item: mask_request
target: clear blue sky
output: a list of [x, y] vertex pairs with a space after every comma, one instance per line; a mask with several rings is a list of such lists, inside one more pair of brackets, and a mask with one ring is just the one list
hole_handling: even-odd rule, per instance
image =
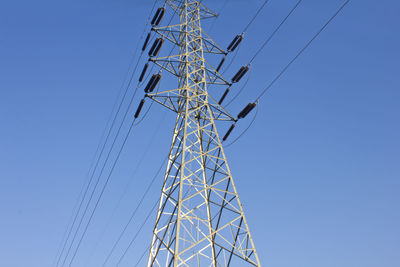
[[[399, 30], [398, 1], [353, 0], [349, 5], [262, 99], [257, 120], [249, 132], [226, 152], [263, 266], [284, 267], [400, 267], [400, 123]], [[0, 7], [0, 267], [43, 267], [52, 266], [98, 144], [125, 75], [136, 44], [153, 1], [104, 0], [36, 1], [19, 0], [9, 1], [2, 0]], [[144, 189], [167, 153], [172, 133], [174, 115], [155, 105], [146, 120], [135, 130], [127, 145], [73, 266], [97, 266], [101, 264]], [[305, 1], [254, 63], [250, 81], [242, 96], [228, 109], [235, 114], [248, 102], [252, 100], [337, 8], [343, 0]], [[296, 1], [271, 0], [246, 34], [245, 40], [234, 63], [227, 73], [228, 78], [252, 56], [263, 40]], [[230, 0], [210, 33], [224, 48], [235, 34], [240, 32], [262, 1]], [[159, 176], [136, 220], [111, 259], [109, 266], [115, 266], [116, 260], [159, 195], [163, 175]], [[153, 215], [120, 266], [132, 266], [150, 241]], [[219, 9], [224, 1], [203, 0], [210, 8]], [[232, 138], [247, 126], [249, 119], [241, 122]], [[210, 88], [210, 94], [219, 96], [223, 88]], [[124, 189], [126, 194], [117, 210], [113, 211]], [[176, 84], [166, 83], [162, 85], [173, 88]], [[221, 132], [226, 130], [227, 125], [221, 125]], [[142, 93], [134, 101], [136, 107]]]

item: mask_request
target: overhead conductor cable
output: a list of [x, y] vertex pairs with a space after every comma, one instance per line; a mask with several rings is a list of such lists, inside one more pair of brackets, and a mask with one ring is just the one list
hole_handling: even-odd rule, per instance
[[264, 89], [256, 99], [257, 100], [258, 100], [265, 94], [267, 90], [271, 88], [274, 84], [286, 71], [297, 59], [311, 44], [325, 29], [334, 19], [344, 8], [350, 1], [351, 0], [346, 0], [339, 8], [329, 19], [320, 29], [310, 40], [296, 55], [281, 71]]
[[[270, 0], [265, 0], [256, 13], [245, 27], [242, 32], [241, 34], [236, 35], [227, 48], [227, 52], [226, 54], [234, 51], [240, 44], [243, 40], [244, 36], [244, 34], [254, 21], [260, 13], [265, 6], [269, 1]], [[219, 70], [225, 61], [224, 57], [219, 64], [220, 65], [217, 71], [219, 71]], [[233, 58], [226, 69], [231, 65], [234, 59], [235, 58]]]
[[[58, 254], [56, 262], [56, 266], [59, 266], [63, 257], [64, 252], [67, 247], [68, 241], [69, 241], [74, 228], [75, 224], [78, 220], [79, 214], [83, 206], [83, 203], [86, 197], [89, 192], [90, 185], [91, 185], [100, 160], [113, 128], [123, 103], [125, 99], [133, 77], [141, 57], [142, 53], [138, 59], [137, 63], [132, 73], [131, 78], [125, 90], [124, 94], [116, 112], [113, 119], [105, 140], [103, 144], [95, 165], [86, 187], [84, 191], [83, 195], [79, 203], [78, 207], [71, 225], [67, 231], [68, 232], [65, 239], [64, 239], [61, 251]], [[69, 248], [62, 263], [63, 266], [69, 254], [70, 249]], [[144, 36], [144, 34], [150, 18], [149, 16], [141, 38], [141, 40]], [[158, 1], [159, 0], [155, 0], [150, 13], [152, 13], [155, 6]], [[75, 233], [80, 229], [80, 222], [79, 225], [75, 232]], [[73, 239], [71, 242], [71, 247], [75, 238], [75, 234]], [[135, 50], [139, 49], [139, 42]], [[82, 216], [86, 215], [86, 209], [84, 213]], [[97, 186], [94, 187], [93, 190], [95, 190]]]
[[[238, 119], [243, 118], [248, 115], [255, 106], [258, 106], [257, 103], [258, 103], [260, 98], [264, 95], [267, 90], [271, 88], [274, 84], [284, 73], [293, 63], [311, 44], [321, 33], [333, 20], [344, 8], [350, 1], [351, 0], [346, 0], [321, 28], [313, 37], [298, 53], [282, 70], [272, 81], [262, 92], [257, 98], [255, 102], [256, 103], [249, 103], [238, 115]], [[257, 114], [256, 112], [256, 114], [247, 128], [231, 143], [226, 146], [229, 146], [233, 144], [245, 134], [253, 124], [256, 118]], [[296, 6], [298, 5], [297, 3]]]

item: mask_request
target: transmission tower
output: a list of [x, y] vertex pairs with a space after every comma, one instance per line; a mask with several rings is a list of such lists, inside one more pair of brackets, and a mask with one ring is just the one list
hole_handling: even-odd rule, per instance
[[[181, 18], [179, 24], [152, 28], [158, 36], [150, 50], [150, 61], [178, 78], [178, 88], [166, 91], [152, 92], [160, 78], [160, 74], [154, 74], [146, 87], [147, 97], [163, 105], [177, 114], [176, 122], [160, 199], [147, 266], [261, 266], [224, 152], [215, 122], [219, 120], [236, 122], [235, 118], [222, 108], [207, 92], [207, 84], [217, 84], [230, 86], [231, 83], [224, 79], [221, 74], [206, 62], [205, 54], [227, 55], [225, 51], [218, 46], [203, 30], [201, 24], [202, 19], [216, 17], [217, 15], [204, 6], [201, 1], [191, 0], [176, 1], [167, 0], [166, 5]], [[164, 41], [169, 41], [179, 48], [179, 54], [162, 57], [157, 57], [158, 51]], [[157, 15], [161, 17], [166, 10], [160, 10]], [[154, 21], [159, 21], [156, 14]]]

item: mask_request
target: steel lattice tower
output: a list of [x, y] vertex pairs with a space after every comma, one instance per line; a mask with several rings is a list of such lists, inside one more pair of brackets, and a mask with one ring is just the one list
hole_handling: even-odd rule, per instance
[[204, 57], [204, 53], [226, 54], [201, 28], [201, 19], [217, 16], [198, 1], [192, 0], [175, 1], [167, 0], [167, 5], [180, 16], [180, 24], [152, 28], [160, 37], [179, 47], [179, 54], [165, 57], [154, 57], [149, 60], [179, 78], [178, 89], [146, 94], [148, 97], [177, 113], [177, 117], [166, 171], [147, 265], [154, 266], [261, 266], [235, 186], [215, 124], [215, 120], [236, 121], [207, 93], [207, 84], [230, 84], [215, 69], [208, 65]]

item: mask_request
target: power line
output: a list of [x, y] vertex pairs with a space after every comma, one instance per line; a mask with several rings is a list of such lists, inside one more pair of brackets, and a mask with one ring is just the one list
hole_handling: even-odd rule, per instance
[[[251, 25], [255, 20], [260, 13], [268, 2], [269, 2], [269, 0], [265, 0], [261, 6], [259, 8], [252, 18], [248, 23], [243, 30], [241, 35], [237, 35], [234, 40], [237, 38], [237, 45], [231, 50], [230, 51], [228, 46], [228, 52], [233, 52], [231, 51], [236, 50], [235, 54], [234, 55], [227, 66], [226, 66], [222, 72], [222, 74], [226, 73], [226, 72], [231, 66], [235, 60], [236, 57], [241, 46], [244, 34]], [[225, 56], [224, 59], [225, 61]]]
[[[133, 101], [138, 89], [138, 87], [137, 86], [131, 98], [129, 103], [122, 120], [120, 124], [116, 134], [110, 148], [105, 160], [102, 166], [100, 173], [97, 177], [96, 183], [91, 191], [91, 194], [87, 203], [84, 211], [80, 220], [77, 228], [74, 235], [62, 265], [63, 266], [67, 258], [75, 240], [77, 234], [79, 230], [84, 218], [91, 203], [91, 201], [99, 183], [104, 170], [113, 149], [118, 138], [123, 125], [125, 121], [132, 104]], [[133, 78], [133, 74], [129, 82], [129, 87], [131, 83]], [[139, 62], [139, 61], [136, 65], [135, 68], [136, 70]]]
[[153, 177], [139, 201], [132, 213], [128, 221], [125, 225], [122, 231], [118, 237], [111, 250], [108, 254], [107, 257], [102, 265], [103, 266], [105, 266], [108, 261], [115, 250], [115, 249], [125, 233], [132, 221], [143, 202], [145, 198], [149, 192], [159, 174], [161, 170], [165, 164], [168, 158], [167, 156], [162, 162], [156, 173]]
[[159, 199], [153, 206], [146, 216], [145, 220], [143, 222], [131, 240], [128, 246], [123, 253], [119, 259], [116, 265], [117, 267], [121, 263], [123, 259], [126, 255], [126, 254], [136, 239], [142, 229], [145, 225], [148, 220], [153, 212], [156, 208], [159, 203]]
[[141, 256], [136, 263], [134, 267], [137, 267], [142, 260], [143, 258], [146, 254], [149, 249], [150, 251], [151, 245], [150, 243], [150, 246], [147, 247], [141, 255]]
[[267, 90], [271, 88], [274, 84], [286, 71], [296, 60], [311, 44], [324, 30], [330, 23], [344, 8], [350, 1], [351, 0], [346, 0], [340, 7], [330, 18], [323, 26], [313, 37], [297, 54], [281, 71], [271, 82], [268, 86], [264, 88], [264, 89], [256, 99], [256, 101], [260, 99], [266, 92]]
[[215, 23], [226, 6], [229, 0], [225, 0], [225, 1], [219, 10], [218, 10], [216, 19], [213, 20], [208, 30], [208, 32], [212, 32], [211, 31], [215, 25]]
[[281, 27], [287, 20], [295, 10], [300, 4], [302, 1], [303, 0], [299, 0], [290, 11], [288, 14], [281, 22], [278, 26], [266, 40], [254, 55], [249, 62], [250, 65], [254, 60], [265, 47], [279, 30]]
[[[93, 246], [94, 247], [92, 253], [94, 253], [94, 252], [101, 241], [107, 229], [110, 225], [112, 220], [115, 218], [115, 214], [117, 210], [118, 210], [123, 199], [126, 195], [133, 181], [132, 177], [133, 178], [135, 178], [137, 171], [138, 171], [150, 148], [154, 142], [156, 136], [160, 129], [162, 124], [161, 124], [163, 120], [164, 122], [165, 117], [164, 115], [157, 125], [157, 127], [154, 132], [142, 155], [134, 170], [130, 180], [129, 181], [124, 187], [125, 189], [122, 194], [119, 198], [116, 205], [110, 213], [111, 214], [108, 219], [107, 223], [99, 237]], [[143, 118], [142, 119], [138, 121], [135, 123], [136, 127], [137, 127]], [[147, 116], [145, 114], [143, 117]]]
[[[293, 7], [283, 20], [280, 23], [270, 35], [264, 42], [262, 45], [256, 52], [247, 65], [250, 69], [251, 64], [254, 60], [265, 47], [271, 40], [274, 36], [295, 10], [300, 4], [303, 0], [299, 0]], [[225, 106], [225, 108], [231, 104], [241, 93], [244, 89], [250, 79], [250, 74], [249, 72], [248, 78], [245, 83], [231, 100]], [[240, 43], [238, 48], [239, 49], [240, 47]], [[230, 64], [231, 64], [233, 60], [232, 60]]]
[[[134, 98], [137, 92], [139, 86], [137, 86], [134, 91], [119, 127], [108, 153], [108, 154], [104, 162], [100, 173], [98, 177], [95, 185], [91, 192], [91, 195], [86, 205], [86, 207], [83, 213], [80, 221], [65, 257], [62, 266], [63, 266], [68, 256], [84, 218], [86, 215], [88, 208], [91, 203], [92, 198], [96, 190], [100, 180], [100, 178], [108, 161], [110, 155], [113, 149], [121, 130], [131, 106]], [[122, 104], [126, 98], [127, 92], [131, 85], [139, 63], [143, 55], [143, 51], [142, 51], [137, 61], [129, 81], [118, 109], [111, 126], [105, 142], [102, 148], [102, 150], [95, 167], [95, 169], [93, 172], [91, 180], [93, 180], [94, 174], [97, 168], [100, 161], [101, 156], [107, 143], [118, 115], [122, 106]], [[156, 2], [157, 4], [158, 0], [156, 0], [153, 5], [152, 10], [153, 12]], [[85, 197], [89, 188], [89, 184], [85, 193]], [[150, 16], [149, 17], [146, 26], [147, 26]], [[81, 202], [83, 203], [84, 198]], [[77, 217], [79, 213], [75, 216]], [[142, 33], [142, 37], [144, 36]], [[71, 226], [71, 230], [73, 229]], [[138, 48], [139, 46], [135, 47]]]
[[[109, 151], [105, 160], [102, 167], [94, 188], [93, 189], [90, 197], [77, 229], [74, 235], [74, 237], [69, 248], [66, 256], [64, 260], [64, 263], [74, 242], [77, 234], [89, 207], [94, 194], [104, 170], [115, 144], [124, 123], [131, 107], [135, 96], [140, 85], [138, 84], [134, 91], [119, 127]], [[102, 196], [104, 190], [107, 185], [110, 178], [112, 174], [114, 168], [118, 160], [120, 154], [128, 136], [133, 126], [136, 119], [132, 123], [126, 136], [120, 151], [117, 157], [114, 162], [113, 166], [107, 179], [103, 187], [102, 192], [98, 198], [97, 202], [88, 222], [87, 223], [83, 234], [80, 240], [77, 248], [74, 253], [75, 255], [85, 234], [90, 223], [94, 213]], [[136, 65], [136, 67], [138, 66], [139, 60]], [[132, 82], [132, 78], [130, 82]]]
[[92, 212], [82, 234], [77, 246], [70, 261], [69, 266], [71, 266], [76, 256], [77, 252], [86, 233], [94, 215], [94, 214], [103, 195], [113, 172], [121, 154], [129, 136], [135, 124], [135, 119], [134, 119], [123, 141], [122, 145], [112, 166], [109, 174], [102, 188], [99, 196], [96, 202]]
[[[157, 176], [161, 170], [162, 167], [165, 162], [165, 159], [163, 163], [160, 167], [145, 191], [144, 195], [143, 195], [124, 228], [117, 240], [114, 244], [104, 263], [103, 262], [103, 266], [107, 263], [113, 252], [125, 233], [128, 227], [132, 221], [134, 217], [142, 203], [144, 199], [148, 193]], [[151, 108], [151, 107], [154, 102], [152, 102], [150, 106], [146, 112], [143, 117], [136, 125], [138, 125], [143, 119], [147, 114]], [[176, 13], [173, 13], [173, 14], [168, 23], [168, 25], [170, 25]], [[176, 47], [172, 47], [172, 48], [169, 52], [169, 56], [172, 54], [173, 50]], [[159, 66], [159, 70], [163, 69]], [[181, 3], [179, 6], [183, 5]], [[164, 63], [165, 67], [166, 63]], [[159, 88], [160, 84], [158, 84]]]
[[251, 25], [260, 13], [265, 6], [269, 1], [270, 0], [265, 0], [263, 4], [260, 7], [256, 13], [249, 22], [246, 26], [242, 32], [246, 32], [247, 30]]
[[[155, 209], [160, 202], [159, 199], [150, 210], [147, 215], [144, 222], [142, 224], [136, 232], [135, 234], [128, 245], [119, 259], [119, 260], [116, 266], [118, 266], [122, 261], [126, 254], [133, 244], [137, 237], [140, 232], [148, 220], [152, 212], [154, 212]], [[139, 264], [141, 260], [144, 256], [146, 252], [146, 250], [141, 256], [135, 266], [136, 266]], [[189, 190], [184, 194], [184, 199], [189, 194]], [[176, 159], [175, 157], [174, 159], [170, 165], [171, 167], [174, 163]], [[153, 180], [149, 186], [148, 185], [148, 190], [150, 189], [151, 185], [154, 182]], [[163, 162], [163, 163], [158, 171], [159, 172], [165, 162]], [[156, 174], [153, 178], [154, 181], [156, 178], [158, 174]], [[149, 249], [151, 248], [151, 245], [150, 244]], [[165, 159], [165, 160], [169, 158], [169, 157]]]
[[[224, 147], [226, 147], [230, 146], [237, 142], [251, 127], [254, 123], [256, 119], [258, 112], [259, 101], [262, 96], [264, 95], [267, 90], [271, 88], [274, 84], [296, 60], [311, 44], [321, 33], [330, 23], [344, 8], [350, 1], [351, 0], [346, 0], [338, 9], [328, 20], [321, 28], [310, 40], [296, 55], [282, 70], [272, 81], [261, 93], [257, 98], [256, 97], [255, 103], [257, 103], [257, 110], [255, 115], [250, 123], [246, 129], [233, 141], [229, 144]], [[278, 30], [290, 15], [297, 7], [300, 4], [301, 0], [299, 0], [279, 26], [277, 28]], [[264, 44], [268, 42], [271, 38], [268, 38], [266, 42]], [[271, 35], [272, 37], [273, 35], [277, 30]]]
[[[84, 217], [85, 217], [95, 191], [99, 183], [102, 174], [107, 163], [112, 150], [119, 135], [121, 129], [125, 121], [127, 115], [130, 109], [131, 105], [139, 87], [140, 87], [139, 81], [132, 96], [129, 104], [124, 115], [124, 117], [121, 122], [120, 126], [112, 144], [106, 159], [99, 175], [95, 186], [88, 202], [77, 229], [76, 230], [73, 238], [64, 260], [63, 262], [63, 266], [67, 258], [75, 240], [77, 234], [83, 221]], [[70, 261], [70, 265], [71, 265], [75, 257], [83, 239], [87, 231], [96, 210], [111, 176], [127, 138], [132, 128], [133, 124], [132, 124], [127, 135], [126, 136], [124, 142], [118, 155], [114, 162], [113, 166], [107, 179], [98, 198], [96, 203], [83, 232], [76, 248]], [[134, 73], [135, 73], [141, 58], [143, 54], [143, 50], [136, 64]], [[130, 86], [133, 79], [133, 75], [132, 75], [128, 86]], [[170, 21], [171, 21], [174, 15], [173, 15]], [[171, 48], [170, 55], [172, 52]]]
[[[103, 145], [102, 146], [101, 150], [96, 162], [95, 166], [85, 189], [84, 190], [83, 196], [80, 202], [72, 223], [71, 227], [68, 231], [68, 233], [57, 260], [56, 266], [58, 266], [67, 245], [69, 239], [71, 235], [79, 214], [82, 208], [83, 203], [87, 195], [89, 189], [92, 182], [99, 163], [102, 156], [105, 148], [110, 136], [113, 129], [119, 113], [121, 109], [122, 105], [126, 98], [127, 93], [133, 78], [134, 74], [137, 69], [138, 63], [140, 60], [143, 53], [139, 57], [130, 79], [122, 97], [121, 101], [115, 114], [110, 127]], [[144, 39], [144, 33], [149, 22], [151, 14], [154, 10], [156, 4], [159, 0], [155, 0], [152, 7], [150, 14], [148, 17], [145, 28], [140, 39]], [[140, 40], [137, 43], [134, 54], [136, 54], [139, 48]], [[114, 110], [117, 102], [115, 102], [113, 110]], [[130, 64], [131, 65], [133, 61], [133, 57]], [[112, 117], [111, 115], [109, 121]], [[107, 126], [104, 132], [105, 133]], [[106, 125], [110, 123], [108, 122]]]

